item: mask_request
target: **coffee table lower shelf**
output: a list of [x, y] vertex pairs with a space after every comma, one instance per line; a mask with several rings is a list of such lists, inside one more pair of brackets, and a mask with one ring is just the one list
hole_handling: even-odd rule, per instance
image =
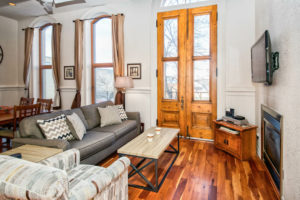
[[[170, 171], [178, 156], [180, 151], [180, 141], [179, 143], [180, 138], [178, 134], [177, 139], [177, 145], [178, 145], [177, 149], [170, 144], [168, 145], [173, 149], [172, 151], [168, 150], [163, 151], [169, 153], [176, 154], [167, 170], [159, 184], [158, 181], [158, 159], [149, 158], [147, 157], [139, 156], [124, 154], [119, 153], [119, 157], [126, 156], [141, 158], [142, 160], [135, 165], [134, 166], [131, 162], [130, 165], [132, 168], [128, 175], [128, 179], [135, 175], [135, 174], [139, 174], [142, 179], [148, 184], [148, 187], [143, 186], [134, 184], [128, 184], [128, 186], [134, 187], [136, 188], [143, 189], [155, 192], [158, 192], [162, 185], [169, 172]], [[154, 162], [155, 164], [155, 183], [154, 185], [140, 172]], [[142, 166], [141, 165], [146, 161], [144, 160], [149, 160], [147, 163]]]

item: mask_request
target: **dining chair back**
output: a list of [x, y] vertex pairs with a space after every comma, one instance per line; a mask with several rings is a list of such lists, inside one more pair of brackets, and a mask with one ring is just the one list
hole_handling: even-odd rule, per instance
[[38, 98], [37, 100], [38, 101], [36, 102], [41, 104], [40, 111], [42, 113], [50, 113], [51, 111], [51, 107], [53, 102], [52, 99], [42, 99]]
[[34, 98], [29, 98], [21, 97], [20, 102], [19, 106], [20, 104], [20, 106], [27, 105], [33, 105], [34, 102]]
[[[6, 144], [10, 145], [10, 139], [13, 139], [17, 131], [17, 127], [21, 120], [27, 117], [28, 117], [40, 114], [40, 108], [41, 104], [40, 103], [31, 105], [14, 106], [13, 115], [13, 129], [9, 128], [4, 128], [0, 129], [0, 138], [6, 138]], [[1, 142], [1, 147], [3, 144], [1, 140]]]

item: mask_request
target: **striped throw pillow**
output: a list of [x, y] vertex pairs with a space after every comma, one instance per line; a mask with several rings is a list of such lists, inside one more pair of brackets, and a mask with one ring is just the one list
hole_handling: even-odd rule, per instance
[[75, 139], [72, 134], [67, 124], [66, 120], [66, 116], [63, 114], [59, 116], [57, 116], [57, 117], [45, 120], [37, 120], [37, 123], [40, 128], [47, 139], [56, 139], [69, 140], [67, 141], [73, 140]]
[[127, 120], [128, 120], [128, 118], [126, 114], [126, 111], [124, 109], [122, 104], [118, 105], [110, 106], [107, 107], [116, 107], [118, 109], [120, 117], [122, 121]]

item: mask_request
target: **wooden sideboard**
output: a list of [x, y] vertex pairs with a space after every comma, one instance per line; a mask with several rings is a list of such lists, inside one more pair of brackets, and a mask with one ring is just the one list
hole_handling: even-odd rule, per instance
[[[256, 132], [257, 126], [252, 125], [244, 126], [240, 126], [236, 125], [223, 121], [218, 121], [214, 120], [213, 122], [214, 140], [215, 147], [219, 149], [223, 150], [241, 160], [248, 160], [253, 157], [256, 156]], [[224, 130], [219, 129], [221, 128], [222, 126], [239, 132], [239, 134], [233, 134]]]

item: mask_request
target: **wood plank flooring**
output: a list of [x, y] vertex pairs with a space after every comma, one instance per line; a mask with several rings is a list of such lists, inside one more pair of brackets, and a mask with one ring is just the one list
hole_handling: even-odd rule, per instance
[[[244, 200], [259, 199], [272, 200], [277, 198], [274, 191], [260, 160], [256, 158], [250, 161], [241, 161], [220, 150], [214, 148], [213, 143], [190, 140], [185, 139], [181, 139], [180, 148], [180, 154], [163, 184], [158, 193], [148, 191], [129, 187], [129, 200], [141, 199], [162, 200], [175, 199], [190, 200], [194, 199], [207, 200], [228, 200]], [[159, 161], [159, 167], [158, 171], [160, 180], [168, 167], [174, 155], [165, 153]], [[154, 163], [141, 172], [154, 184]], [[101, 166], [107, 167], [118, 158], [117, 153], [99, 164]], [[129, 180], [130, 183], [147, 185], [143, 181], [137, 174]], [[131, 161], [135, 164], [140, 160], [136, 158], [131, 158]], [[173, 145], [176, 145], [175, 140]]]

